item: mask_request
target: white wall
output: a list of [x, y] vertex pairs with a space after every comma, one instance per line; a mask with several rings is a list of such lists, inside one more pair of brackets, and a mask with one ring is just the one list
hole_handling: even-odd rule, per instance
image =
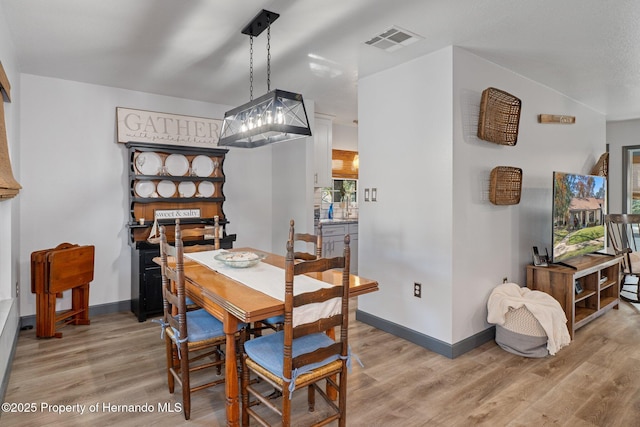
[[[553, 90], [459, 48], [454, 48], [454, 131], [453, 280], [453, 343], [486, 329], [486, 302], [491, 291], [505, 277], [524, 286], [526, 267], [531, 261], [531, 246], [551, 248], [552, 174], [554, 170], [587, 174], [605, 149], [605, 117]], [[503, 146], [481, 140], [476, 136], [481, 94], [486, 87], [495, 87], [510, 93], [522, 100], [518, 140], [516, 146]], [[488, 182], [490, 171], [497, 166], [515, 166], [523, 169], [523, 189], [520, 204], [511, 206], [495, 206], [488, 201]], [[539, 124], [536, 117], [542, 113], [577, 116], [574, 125]]]
[[[380, 291], [359, 298], [358, 309], [446, 342], [450, 342], [452, 331], [452, 240], [453, 224], [452, 197], [453, 173], [452, 142], [453, 112], [451, 96], [452, 90], [452, 49], [448, 48], [358, 81], [359, 139], [360, 170], [359, 175], [359, 275], [378, 280]], [[363, 189], [376, 187], [378, 202], [364, 202]], [[413, 298], [413, 282], [422, 283], [422, 299]]]
[[[272, 251], [285, 256], [291, 218], [295, 221], [295, 229], [299, 232], [313, 232], [314, 228], [313, 219], [313, 151], [313, 137], [307, 137], [279, 143], [273, 146], [273, 180], [272, 197], [274, 206], [273, 213], [273, 221], [271, 225]], [[311, 112], [310, 122], [313, 123], [313, 113]], [[309, 106], [306, 113], [309, 114]]]
[[609, 173], [608, 180], [609, 212], [616, 213], [631, 212], [627, 209], [625, 196], [622, 192], [623, 180], [623, 168], [622, 159], [623, 147], [628, 146], [640, 146], [640, 120], [628, 120], [624, 121], [608, 122], [606, 128], [607, 141], [609, 145]]
[[[30, 255], [33, 251], [54, 247], [63, 242], [96, 245], [95, 277], [90, 289], [90, 305], [130, 300], [130, 276], [131, 252], [126, 224], [128, 220], [128, 185], [125, 146], [116, 142], [115, 110], [117, 106], [205, 117], [222, 118], [227, 107], [219, 105], [30, 75], [22, 75], [21, 120], [21, 173], [23, 189], [21, 193], [20, 262], [21, 316], [35, 314], [35, 297], [30, 291]], [[225, 164], [226, 181], [224, 210], [231, 223], [226, 231], [239, 234], [236, 246], [251, 246], [271, 249], [269, 226], [272, 222], [272, 173], [271, 148], [251, 150], [234, 149], [229, 152]], [[59, 302], [58, 309], [69, 307], [70, 298], [66, 297]]]
[[356, 124], [348, 125], [337, 123], [333, 123], [332, 130], [332, 148], [335, 149], [350, 151], [358, 151], [358, 128]]
[[[11, 86], [11, 102], [4, 102], [0, 95], [0, 102], [3, 102], [4, 116], [9, 153], [12, 163], [13, 176], [19, 181], [20, 176], [19, 161], [20, 157], [19, 148], [19, 120], [20, 92], [19, 70], [16, 52], [9, 36], [7, 25], [2, 25], [5, 20], [4, 11], [0, 5], [0, 61]], [[0, 201], [0, 300], [9, 299], [15, 297], [15, 284], [17, 280], [17, 254], [19, 243], [17, 229], [19, 222], [18, 208], [20, 201], [19, 197]]]
[[[451, 47], [359, 80], [360, 190], [377, 186], [379, 202], [360, 203], [360, 238], [359, 271], [363, 276], [377, 278], [381, 291], [359, 298], [360, 310], [447, 343], [454, 344], [486, 329], [486, 304], [489, 293], [505, 276], [521, 285], [525, 285], [525, 267], [530, 261], [530, 246], [549, 247], [551, 240], [551, 184], [553, 170], [581, 173], [588, 172], [605, 148], [605, 117], [548, 88], [458, 48]], [[480, 141], [476, 136], [481, 92], [491, 85], [521, 97], [523, 104], [518, 142], [513, 148]], [[495, 207], [488, 200], [488, 179], [491, 169], [499, 164], [523, 168], [523, 191], [520, 205]], [[543, 125], [536, 122], [539, 113], [576, 115], [575, 125]], [[422, 299], [412, 297], [412, 282], [422, 282]]]

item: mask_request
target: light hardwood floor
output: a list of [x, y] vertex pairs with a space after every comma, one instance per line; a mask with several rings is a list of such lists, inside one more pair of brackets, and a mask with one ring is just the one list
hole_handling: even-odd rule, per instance
[[[463, 426], [476, 425], [499, 426], [640, 426], [640, 313], [627, 303], [622, 303], [620, 310], [613, 310], [579, 330], [574, 341], [553, 357], [530, 359], [506, 353], [492, 341], [452, 360], [359, 322], [351, 321], [350, 340], [353, 351], [364, 362], [364, 368], [355, 362], [348, 383], [348, 426]], [[181, 398], [169, 394], [166, 384], [164, 344], [160, 339], [160, 326], [149, 321], [140, 324], [130, 312], [92, 317], [90, 326], [70, 326], [63, 329], [63, 339], [35, 339], [35, 330], [21, 331], [4, 402], [19, 404], [36, 403], [36, 413], [3, 413], [0, 417], [0, 426], [62, 425], [67, 426], [166, 426], [225, 426], [224, 393], [222, 386], [193, 394], [191, 421], [185, 421], [181, 413], [160, 412], [159, 405], [173, 406]], [[303, 425], [314, 416], [306, 413], [306, 392], [296, 393], [298, 425]], [[79, 405], [86, 405], [84, 415], [77, 412], [57, 414], [53, 405]], [[119, 405], [136, 405], [152, 408], [154, 412], [125, 412]]]

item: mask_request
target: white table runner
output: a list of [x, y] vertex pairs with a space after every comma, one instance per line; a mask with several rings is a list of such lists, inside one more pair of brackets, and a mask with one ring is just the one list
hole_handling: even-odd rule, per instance
[[[226, 250], [215, 250], [185, 253], [185, 257], [193, 260], [204, 266], [209, 268], [243, 284], [279, 300], [284, 302], [285, 288], [285, 270], [281, 268], [262, 262], [253, 267], [247, 268], [236, 268], [230, 267], [219, 261], [214, 259], [215, 255]], [[323, 303], [316, 303], [294, 308], [293, 321], [294, 326], [307, 323], [339, 313], [341, 308], [341, 298], [334, 298]], [[296, 295], [332, 286], [327, 283], [305, 275], [297, 275], [294, 280], [294, 294]]]

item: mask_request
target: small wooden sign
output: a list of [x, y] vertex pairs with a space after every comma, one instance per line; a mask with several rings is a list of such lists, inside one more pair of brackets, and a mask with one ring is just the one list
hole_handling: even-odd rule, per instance
[[119, 143], [135, 142], [196, 147], [217, 148], [222, 120], [155, 112], [116, 107], [117, 119], [117, 139]]
[[168, 219], [185, 218], [200, 218], [201, 213], [200, 209], [172, 209], [170, 210], [155, 210], [154, 214], [156, 220]]
[[538, 118], [539, 123], [553, 123], [570, 124], [574, 124], [576, 119], [575, 116], [560, 115], [540, 114]]

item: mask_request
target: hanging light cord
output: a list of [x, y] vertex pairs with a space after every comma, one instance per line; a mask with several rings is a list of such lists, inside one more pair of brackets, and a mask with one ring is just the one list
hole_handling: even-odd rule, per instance
[[254, 100], [253, 99], [253, 37], [254, 36], [250, 35], [250, 101]]
[[270, 92], [270, 61], [271, 57], [270, 50], [270, 20], [268, 16], [267, 19], [267, 70], [267, 92]]
[[[270, 62], [271, 57], [270, 48], [270, 20], [267, 16], [267, 77], [267, 92], [271, 91], [270, 90], [270, 71], [271, 73]], [[253, 35], [250, 35], [250, 97], [250, 101], [254, 100], [253, 99], [253, 79], [254, 81], [253, 72]]]

